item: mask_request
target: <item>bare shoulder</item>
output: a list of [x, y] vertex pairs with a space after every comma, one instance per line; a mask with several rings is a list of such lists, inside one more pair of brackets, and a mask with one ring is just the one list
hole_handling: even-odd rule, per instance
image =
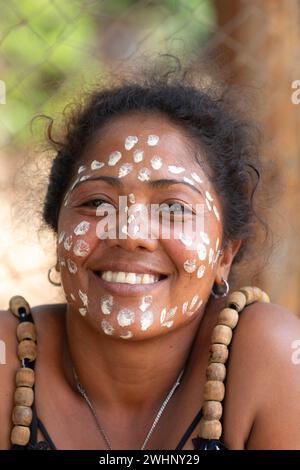
[[[1, 385], [0, 390], [0, 421], [2, 425], [0, 432], [0, 449], [8, 449], [11, 427], [11, 414], [13, 406], [13, 399], [15, 388], [15, 374], [20, 365], [17, 353], [17, 347], [18, 343], [16, 333], [17, 327], [19, 323], [17, 318], [8, 310], [0, 310], [0, 381]], [[50, 345], [54, 348], [60, 340], [60, 335], [55, 334], [61, 331], [61, 326], [64, 319], [65, 304], [54, 304], [52, 305], [40, 305], [32, 308], [33, 317], [37, 327], [38, 337], [38, 345], [40, 337], [44, 339], [43, 346]], [[46, 340], [52, 336], [53, 341]]]
[[[262, 303], [258, 302], [249, 306], [241, 313], [239, 322], [234, 333], [228, 365], [228, 371], [224, 414], [227, 438], [236, 448], [261, 449], [288, 449], [295, 448], [300, 449], [300, 428], [298, 418], [300, 414], [300, 403], [298, 398], [300, 393], [300, 321], [296, 316], [279, 305]], [[235, 435], [236, 430], [243, 430], [237, 439]]]

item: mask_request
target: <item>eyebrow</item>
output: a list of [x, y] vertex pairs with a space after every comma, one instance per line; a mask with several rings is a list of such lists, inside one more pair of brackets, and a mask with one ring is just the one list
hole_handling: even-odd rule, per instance
[[[146, 181], [144, 182], [155, 189], [162, 189], [174, 185], [182, 184], [190, 188], [202, 196], [204, 196], [203, 192], [198, 189], [193, 185], [183, 180], [171, 179], [158, 179], [160, 180]], [[120, 178], [108, 176], [97, 176], [99, 177], [94, 176], [87, 179], [83, 181], [78, 182], [73, 189], [73, 191], [79, 186], [86, 182], [93, 181], [103, 181], [108, 183], [114, 187], [120, 189], [124, 187], [122, 180]]]

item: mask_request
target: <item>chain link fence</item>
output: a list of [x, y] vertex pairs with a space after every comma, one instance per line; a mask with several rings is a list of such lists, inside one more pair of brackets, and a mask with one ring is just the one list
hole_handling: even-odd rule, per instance
[[[21, 292], [32, 303], [60, 301], [60, 294], [47, 281], [47, 271], [54, 261], [54, 245], [46, 244], [46, 248], [31, 237], [30, 220], [28, 234], [20, 233], [17, 219], [13, 211], [14, 192], [11, 185], [24, 160], [31, 151], [34, 139], [30, 130], [30, 123], [34, 115], [41, 113], [57, 116], [69, 100], [108, 70], [117, 74], [138, 57], [144, 54], [154, 57], [170, 51], [181, 57], [212, 57], [222, 68], [223, 79], [245, 84], [254, 78], [256, 90], [261, 94], [262, 105], [259, 110], [266, 125], [267, 142], [272, 145], [266, 150], [277, 148], [278, 162], [286, 173], [284, 180], [293, 179], [299, 170], [299, 159], [296, 155], [299, 145], [295, 107], [291, 108], [291, 82], [299, 77], [299, 0], [278, 1], [274, 0], [155, 0], [41, 0], [1, 1], [0, 34], [0, 195], [1, 199], [0, 222], [3, 229], [0, 234], [0, 305], [4, 307], [11, 296]], [[266, 276], [262, 280], [263, 286], [276, 292], [276, 300], [281, 301], [291, 308], [300, 308], [296, 303], [290, 303], [278, 294], [279, 279], [278, 270], [284, 255], [286, 275], [292, 265], [300, 281], [299, 268], [288, 251], [289, 244], [293, 241], [294, 255], [297, 250], [294, 231], [299, 229], [295, 224], [286, 235], [283, 254], [276, 258]], [[280, 128], [281, 120], [278, 114], [283, 112], [289, 123], [283, 132]], [[295, 206], [291, 205], [288, 213], [291, 217]], [[277, 182], [275, 169], [271, 177]], [[294, 181], [293, 192], [299, 183]], [[284, 146], [288, 153], [284, 158]]]

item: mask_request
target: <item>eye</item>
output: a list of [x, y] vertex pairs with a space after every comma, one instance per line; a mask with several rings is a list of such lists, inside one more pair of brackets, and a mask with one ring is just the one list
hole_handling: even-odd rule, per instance
[[171, 202], [167, 202], [160, 205], [160, 211], [163, 213], [169, 213], [174, 216], [182, 216], [194, 214], [192, 209], [189, 205], [181, 203], [177, 201], [169, 201]]
[[106, 200], [99, 198], [96, 199], [96, 198], [87, 201], [81, 204], [81, 206], [96, 209], [100, 207], [100, 206], [109, 208], [113, 208], [114, 206]]

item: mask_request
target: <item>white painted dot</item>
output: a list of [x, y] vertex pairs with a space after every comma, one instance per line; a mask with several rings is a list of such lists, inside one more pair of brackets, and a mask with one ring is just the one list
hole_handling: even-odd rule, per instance
[[202, 241], [207, 245], [209, 245], [210, 241], [210, 240], [207, 233], [202, 231], [199, 234]]
[[85, 316], [87, 312], [87, 309], [85, 308], [79, 308], [79, 313], [83, 316]]
[[90, 226], [90, 223], [86, 221], [82, 221], [76, 226], [74, 230], [74, 234], [77, 236], [81, 235], [85, 235], [89, 230]]
[[83, 292], [80, 290], [79, 289], [78, 293], [81, 300], [84, 306], [87, 307], [88, 305], [88, 298], [87, 294]]
[[205, 267], [206, 266], [202, 265], [198, 268], [197, 273], [197, 278], [202, 278], [205, 272]]
[[184, 172], [185, 170], [185, 168], [176, 166], [174, 165], [169, 165], [168, 167], [168, 171], [171, 173], [176, 174], [180, 174]]
[[76, 256], [80, 257], [84, 257], [88, 255], [90, 250], [89, 244], [83, 240], [77, 240], [73, 248], [73, 251]]
[[142, 331], [146, 331], [153, 323], [154, 319], [153, 313], [149, 310], [142, 313], [141, 316], [140, 323], [141, 321], [141, 329]]
[[60, 244], [62, 243], [66, 234], [63, 230], [59, 235], [58, 242]]
[[72, 236], [70, 236], [66, 238], [64, 242], [64, 248], [67, 250], [65, 251], [70, 251], [73, 242], [72, 241]]
[[155, 170], [159, 170], [162, 166], [162, 160], [160, 156], [156, 155], [154, 156], [153, 156], [150, 162], [153, 169]]
[[194, 180], [198, 183], [200, 184], [204, 182], [203, 181], [199, 176], [197, 173], [193, 172], [191, 175]]
[[111, 153], [108, 160], [108, 165], [110, 166], [114, 166], [122, 157], [122, 156], [121, 152], [117, 151]]
[[94, 160], [91, 164], [91, 170], [97, 170], [102, 168], [105, 164], [104, 162], [100, 162], [96, 160]]
[[144, 156], [144, 151], [140, 150], [136, 150], [133, 154], [133, 160], [135, 163], [139, 163], [143, 160]]
[[186, 260], [184, 263], [184, 267], [185, 271], [189, 273], [193, 273], [196, 269], [196, 260], [194, 259], [192, 260]]
[[138, 141], [138, 137], [136, 136], [128, 136], [125, 140], [125, 148], [126, 150], [130, 150], [136, 145]]
[[188, 305], [188, 301], [187, 301], [183, 303], [182, 308], [182, 312], [184, 315], [187, 311]]
[[78, 174], [79, 174], [86, 170], [86, 166], [82, 165], [83, 166], [80, 166], [78, 170]]
[[159, 136], [155, 135], [149, 135], [147, 140], [147, 144], [150, 146], [154, 146], [158, 144], [159, 140]]
[[130, 203], [134, 204], [136, 201], [135, 195], [132, 193], [130, 193], [128, 197], [130, 202]]
[[198, 256], [201, 261], [205, 260], [207, 253], [207, 251], [205, 245], [203, 243], [199, 243], [197, 246], [197, 250]]
[[207, 199], [211, 202], [213, 201], [213, 197], [211, 195], [207, 190], [205, 193]]
[[218, 221], [220, 221], [220, 217], [219, 212], [216, 206], [214, 204], [213, 209], [214, 213]]
[[139, 180], [143, 182], [145, 181], [149, 181], [150, 177], [150, 173], [149, 169], [145, 168], [143, 168], [139, 171], [138, 178]]
[[211, 205], [208, 199], [205, 199], [206, 204], [209, 211], [213, 210], [212, 209]]
[[76, 263], [72, 260], [71, 259], [67, 259], [67, 263], [68, 269], [71, 274], [75, 274], [77, 271], [78, 270], [77, 267]]
[[135, 317], [135, 313], [127, 308], [124, 308], [120, 310], [117, 316], [117, 320], [119, 325], [122, 327], [129, 326], [134, 323]]
[[139, 305], [139, 309], [143, 312], [145, 312], [150, 306], [152, 302], [152, 296], [150, 295], [142, 297], [142, 298]]
[[102, 320], [101, 325], [102, 328], [105, 334], [110, 335], [112, 335], [114, 330], [113, 326], [106, 320]]
[[113, 305], [113, 296], [111, 295], [104, 295], [106, 296], [102, 296], [100, 300], [101, 309], [103, 314], [107, 315], [111, 314]]
[[128, 339], [133, 337], [133, 333], [130, 331], [126, 331], [126, 332], [120, 335], [120, 338], [124, 339]]
[[127, 176], [133, 169], [133, 168], [132, 164], [128, 163], [124, 163], [119, 169], [118, 177], [121, 178]]

